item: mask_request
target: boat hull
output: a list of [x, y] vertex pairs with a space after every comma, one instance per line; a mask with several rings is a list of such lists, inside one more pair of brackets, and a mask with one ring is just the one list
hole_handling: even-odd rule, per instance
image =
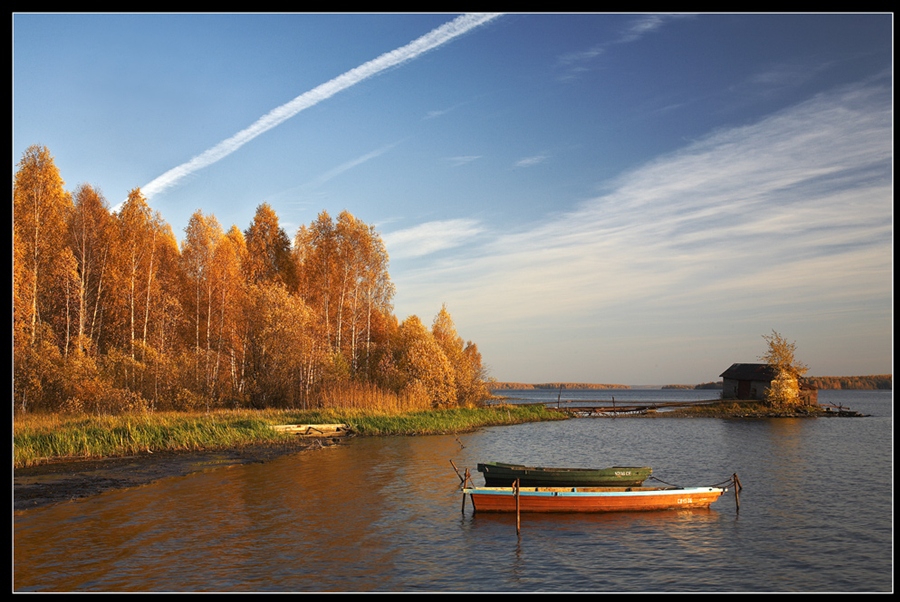
[[576, 468], [547, 468], [498, 463], [478, 463], [477, 470], [483, 474], [486, 487], [511, 487], [515, 480], [519, 478], [520, 486], [527, 487], [579, 486], [584, 487], [632, 487], [641, 486], [646, 479], [650, 477], [653, 470], [649, 467], [613, 467], [598, 469]]
[[655, 511], [679, 509], [707, 508], [721, 496], [727, 489], [711, 487], [675, 488], [634, 487], [567, 487], [520, 487], [517, 495], [514, 487], [477, 487], [462, 490], [469, 494], [476, 512], [569, 513], [585, 513], [639, 511]]

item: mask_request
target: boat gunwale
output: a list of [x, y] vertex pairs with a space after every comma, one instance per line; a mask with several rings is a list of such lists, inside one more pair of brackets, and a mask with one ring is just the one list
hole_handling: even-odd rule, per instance
[[495, 462], [484, 462], [477, 464], [477, 470], [482, 473], [489, 472], [481, 469], [482, 467], [495, 468], [513, 473], [518, 473], [524, 471], [546, 472], [557, 473], [567, 473], [571, 472], [589, 474], [603, 474], [609, 471], [624, 470], [628, 470], [652, 473], [652, 468], [644, 466], [614, 466], [602, 468], [584, 468], [580, 467], [562, 468], [533, 466]]
[[[526, 497], [641, 497], [657, 495], [668, 495], [712, 493], [724, 494], [729, 489], [716, 487], [587, 487], [522, 487], [518, 488], [518, 495]], [[463, 494], [507, 496], [516, 494], [515, 487], [474, 487], [463, 489]]]

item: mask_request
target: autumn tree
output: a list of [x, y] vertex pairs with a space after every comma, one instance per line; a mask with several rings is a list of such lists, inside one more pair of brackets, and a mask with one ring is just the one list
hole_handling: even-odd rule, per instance
[[195, 384], [208, 395], [211, 389], [212, 375], [211, 366], [216, 365], [212, 347], [213, 323], [213, 304], [218, 302], [218, 295], [214, 292], [220, 285], [214, 274], [214, 257], [216, 248], [223, 237], [222, 229], [214, 216], [205, 216], [198, 210], [190, 217], [182, 244], [180, 259], [182, 272], [188, 282], [191, 293], [185, 296], [184, 303], [193, 324], [192, 332], [194, 352], [193, 365]]
[[456, 394], [456, 404], [461, 407], [474, 407], [478, 405], [489, 396], [485, 380], [485, 370], [482, 364], [482, 359], [476, 345], [470, 341], [465, 343], [458, 334], [452, 317], [444, 304], [432, 323], [432, 335], [445, 354], [453, 371]]
[[[179, 366], [175, 363], [171, 364], [173, 347], [177, 340], [175, 332], [181, 321], [182, 308], [178, 298], [179, 271], [178, 260], [178, 245], [170, 226], [164, 222], [159, 214], [151, 210], [140, 189], [132, 189], [116, 216], [115, 267], [112, 296], [113, 315], [106, 325], [115, 335], [115, 349], [108, 353], [108, 360], [119, 387], [134, 391], [142, 391], [150, 401], [159, 400], [161, 390], [170, 388], [174, 374], [163, 366]], [[168, 391], [169, 396], [177, 393]]]
[[16, 411], [113, 412], [227, 407], [313, 407], [323, 390], [365, 392], [374, 398], [397, 392], [406, 407], [474, 406], [484, 395], [483, 368], [477, 346], [460, 338], [445, 307], [429, 331], [415, 315], [399, 323], [391, 310], [395, 290], [388, 272], [388, 252], [375, 229], [343, 210], [334, 221], [324, 210], [311, 225], [300, 227], [292, 245], [269, 204], [261, 204], [245, 232], [233, 226], [225, 233], [215, 217], [198, 211], [192, 215], [180, 244], [158, 212], [152, 211], [140, 188], [131, 190], [121, 207], [111, 212], [99, 188], [83, 183], [70, 196], [46, 147], [32, 146], [24, 153], [14, 178], [13, 278], [14, 406]]
[[777, 332], [773, 330], [771, 335], [762, 335], [768, 346], [767, 352], [758, 359], [766, 362], [774, 371], [775, 375], [766, 394], [766, 402], [774, 406], [783, 406], [796, 405], [800, 403], [799, 387], [799, 380], [808, 370], [807, 366], [799, 362], [795, 357], [796, 349], [796, 344], [785, 339]]
[[117, 299], [123, 312], [119, 317], [119, 346], [126, 349], [128, 354], [134, 359], [136, 346], [135, 342], [140, 339], [141, 302], [149, 291], [144, 291], [146, 282], [152, 282], [153, 254], [155, 247], [153, 239], [152, 212], [144, 197], [139, 189], [132, 189], [117, 215], [117, 246], [116, 250], [117, 266]]
[[118, 396], [109, 377], [104, 373], [100, 351], [102, 328], [107, 293], [106, 288], [111, 258], [111, 242], [114, 237], [114, 222], [102, 194], [91, 185], [83, 184], [76, 189], [73, 208], [69, 216], [65, 241], [71, 252], [71, 277], [64, 293], [68, 300], [66, 312], [67, 318], [66, 336], [61, 361], [61, 386], [57, 394], [57, 409], [76, 412], [93, 411], [109, 405]]
[[15, 388], [13, 397], [20, 410], [26, 410], [31, 402], [39, 402], [47, 380], [52, 377], [48, 362], [51, 349], [63, 349], [71, 332], [71, 310], [75, 262], [65, 238], [72, 202], [53, 159], [46, 147], [34, 145], [25, 150], [14, 178], [13, 219], [14, 268], [13, 275], [14, 300], [13, 315]]
[[14, 310], [14, 320], [30, 343], [34, 343], [38, 330], [37, 325], [42, 322], [48, 324], [58, 337], [61, 333], [59, 327], [63, 322], [65, 300], [60, 297], [59, 284], [69, 276], [64, 272], [70, 265], [66, 256], [71, 253], [65, 239], [68, 218], [72, 208], [71, 196], [64, 190], [64, 184], [52, 157], [46, 147], [31, 146], [25, 152], [19, 163], [14, 182], [13, 227], [14, 245], [19, 249], [20, 269], [14, 273], [14, 285], [22, 302]]
[[245, 289], [241, 265], [246, 254], [245, 239], [240, 230], [233, 226], [226, 235], [215, 218], [197, 211], [190, 218], [182, 245], [180, 263], [186, 285], [182, 296], [188, 330], [186, 340], [190, 341], [193, 378], [191, 388], [205, 399], [207, 407], [218, 405], [225, 398], [236, 405], [240, 404], [244, 363], [243, 346]]
[[344, 366], [348, 375], [367, 375], [371, 367], [375, 327], [381, 316], [390, 313], [394, 289], [388, 274], [388, 256], [380, 237], [372, 228], [346, 211], [342, 211], [335, 223], [324, 210], [311, 225], [299, 227], [294, 244], [294, 256], [297, 267], [299, 292], [315, 312], [319, 327], [335, 358], [335, 365]]
[[212, 369], [212, 387], [211, 394], [214, 399], [226, 398], [239, 405], [242, 398], [245, 355], [246, 328], [243, 319], [247, 296], [241, 267], [246, 255], [246, 246], [243, 233], [233, 225], [219, 240], [212, 257], [212, 274], [216, 284], [212, 292], [214, 298], [210, 306], [210, 310], [216, 361]]
[[392, 364], [394, 381], [392, 385], [399, 392], [407, 392], [421, 390], [429, 399], [433, 407], [445, 408], [454, 406], [456, 402], [456, 394], [453, 368], [439, 344], [417, 316], [412, 315], [400, 324], [393, 348]]
[[169, 404], [180, 392], [179, 382], [175, 377], [183, 368], [177, 361], [181, 347], [178, 334], [185, 317], [179, 294], [181, 283], [178, 242], [169, 225], [155, 212], [154, 217], [154, 238], [155, 248], [153, 252], [155, 271], [151, 274], [152, 279], [147, 283], [141, 339], [143, 372], [140, 393], [155, 408], [161, 403]]
[[248, 356], [247, 393], [253, 407], [307, 408], [310, 374], [310, 370], [316, 371], [316, 356], [318, 349], [310, 328], [311, 312], [302, 299], [292, 294], [280, 283], [265, 283], [250, 286], [248, 309]]
[[14, 221], [13, 268], [13, 338], [14, 406], [16, 410], [27, 411], [35, 398], [39, 397], [41, 388], [39, 376], [40, 372], [34, 364], [37, 357], [32, 350], [32, 327], [30, 322], [31, 308], [30, 304], [33, 291], [33, 271], [26, 268], [27, 252], [25, 245], [19, 243], [19, 237], [15, 230]]
[[295, 237], [293, 253], [298, 276], [298, 291], [315, 313], [319, 328], [330, 350], [334, 350], [337, 338], [334, 332], [332, 317], [336, 303], [334, 291], [336, 287], [335, 283], [338, 279], [337, 238], [333, 221], [327, 211], [322, 211], [309, 226], [301, 225]]
[[214, 216], [205, 217], [199, 209], [190, 218], [185, 231], [185, 237], [182, 242], [180, 259], [183, 272], [190, 285], [192, 293], [189, 297], [193, 325], [194, 347], [198, 352], [201, 347], [201, 332], [203, 336], [203, 343], [208, 349], [211, 329], [210, 317], [213, 294], [212, 261], [216, 246], [223, 234], [217, 221]]
[[389, 256], [381, 238], [372, 226], [367, 226], [364, 260], [358, 284], [358, 294], [361, 298], [358, 307], [357, 321], [359, 325], [354, 327], [353, 347], [355, 367], [369, 373], [374, 365], [371, 359], [379, 341], [380, 325], [384, 323], [385, 318], [392, 315], [395, 286], [391, 280], [388, 269], [389, 265]]
[[262, 203], [257, 209], [251, 224], [244, 234], [247, 250], [244, 266], [246, 278], [249, 283], [259, 285], [263, 283], [281, 283], [290, 291], [296, 290], [296, 281], [295, 268], [291, 255], [290, 240], [284, 230], [280, 227], [277, 215], [268, 203]]
[[77, 335], [77, 350], [84, 352], [91, 351], [96, 352], [103, 333], [103, 321], [111, 261], [112, 243], [114, 236], [114, 222], [104, 198], [99, 190], [87, 184], [83, 184], [75, 191], [74, 206], [68, 228], [69, 240], [77, 265], [77, 305], [76, 309]]

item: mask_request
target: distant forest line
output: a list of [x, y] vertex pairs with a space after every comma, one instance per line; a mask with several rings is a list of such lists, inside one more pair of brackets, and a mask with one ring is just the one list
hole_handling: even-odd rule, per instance
[[540, 383], [534, 384], [510, 382], [490, 382], [489, 387], [493, 390], [538, 390], [549, 389], [556, 390], [560, 389], [565, 390], [588, 389], [630, 389], [631, 387], [627, 385], [615, 384], [579, 383]]
[[[845, 376], [832, 376], [804, 377], [805, 381], [814, 388], [822, 390], [892, 390], [892, 375]], [[630, 385], [587, 383], [532, 383], [502, 382], [493, 382], [489, 384], [491, 390], [539, 390], [550, 389], [554, 390], [593, 389], [632, 389]], [[724, 386], [721, 381], [693, 385], [673, 384], [661, 386], [662, 389], [687, 389], [691, 390], [710, 389], [720, 389]]]
[[844, 377], [833, 377], [829, 376], [817, 377], [805, 377], [805, 381], [812, 386], [820, 390], [827, 389], [875, 390], [892, 390], [892, 375], [875, 375]]

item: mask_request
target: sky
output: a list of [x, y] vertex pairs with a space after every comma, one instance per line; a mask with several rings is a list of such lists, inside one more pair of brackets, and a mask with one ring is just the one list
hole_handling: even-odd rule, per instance
[[428, 326], [444, 305], [463, 339], [477, 344], [489, 376], [499, 381], [605, 383], [635, 386], [710, 383], [735, 362], [759, 362], [773, 331], [796, 345], [796, 357], [813, 377], [893, 374], [893, 14], [837, 14], [421, 14], [43, 14], [13, 13], [13, 174], [27, 147], [47, 146], [70, 192], [87, 183], [100, 190], [112, 211], [137, 187], [181, 241], [192, 213], [214, 216], [224, 228], [248, 228], [259, 205], [269, 203], [290, 239], [324, 210], [334, 218], [344, 209], [376, 229], [388, 250], [398, 320], [415, 314]]

